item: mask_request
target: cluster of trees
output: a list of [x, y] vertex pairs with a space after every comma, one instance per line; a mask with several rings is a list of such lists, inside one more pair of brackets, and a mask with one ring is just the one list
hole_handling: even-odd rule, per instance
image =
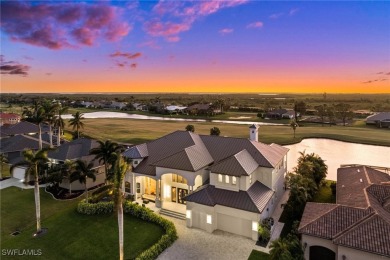
[[298, 163], [293, 172], [287, 174], [286, 184], [290, 189], [290, 195], [284, 209], [292, 222], [294, 222], [291, 232], [284, 238], [280, 238], [272, 242], [270, 246], [271, 250], [270, 253], [271, 259], [303, 259], [303, 251], [300, 243], [300, 239], [297, 230], [301, 218], [307, 201], [310, 201], [316, 194], [320, 186], [326, 177], [328, 168], [323, 159], [319, 156], [313, 153], [307, 154], [304, 152], [300, 152], [300, 156], [297, 163]]
[[344, 103], [339, 103], [335, 105], [329, 105], [325, 104], [317, 106], [314, 108], [317, 110], [317, 114], [323, 126], [326, 121], [328, 122], [330, 126], [336, 123], [336, 119], [338, 119], [342, 122], [344, 126], [346, 125], [347, 121], [352, 119], [354, 114], [353, 115], [352, 107], [350, 104]]
[[[212, 127], [210, 130], [210, 135], [212, 135], [219, 136], [221, 132], [219, 128], [217, 127]], [[187, 125], [185, 128], [186, 131], [195, 132], [195, 128], [194, 125]]]

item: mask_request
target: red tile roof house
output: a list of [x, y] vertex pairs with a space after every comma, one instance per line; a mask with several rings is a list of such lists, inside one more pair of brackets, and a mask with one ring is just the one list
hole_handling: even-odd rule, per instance
[[12, 125], [20, 122], [21, 116], [17, 114], [13, 113], [6, 113], [0, 112], [0, 125]]
[[288, 149], [276, 144], [268, 145], [258, 142], [258, 127], [253, 124], [250, 128], [250, 139], [200, 135], [191, 132], [177, 131], [150, 142], [131, 147], [123, 153], [134, 162], [132, 172], [126, 174], [125, 181], [126, 192], [154, 201], [161, 209], [160, 213], [181, 215], [186, 221], [187, 227], [202, 229], [210, 233], [218, 229], [247, 237], [254, 240], [258, 239], [257, 227], [259, 221], [272, 215], [274, 209], [284, 192], [284, 178], [287, 167], [287, 155]]
[[365, 260], [386, 259], [390, 258], [390, 176], [386, 173], [364, 166], [355, 167], [339, 168], [337, 172], [336, 200], [336, 204], [314, 203], [307, 203], [299, 227], [299, 231], [302, 235], [302, 243], [305, 249], [305, 259], [342, 259]]

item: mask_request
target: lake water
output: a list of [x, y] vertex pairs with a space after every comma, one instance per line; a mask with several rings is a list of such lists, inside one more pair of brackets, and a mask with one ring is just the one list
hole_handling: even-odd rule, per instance
[[[178, 118], [168, 117], [163, 117], [143, 115], [134, 114], [130, 114], [118, 112], [92, 112], [90, 113], [84, 113], [83, 117], [91, 119], [102, 118], [117, 118], [130, 119], [153, 120], [175, 121], [186, 122], [203, 122], [226, 123], [230, 124], [249, 125], [254, 124], [263, 125], [282, 125], [284, 124], [269, 123], [249, 121], [244, 121], [222, 120], [215, 120], [193, 119]], [[61, 116], [66, 119], [70, 119], [73, 117], [69, 114]]]
[[344, 142], [326, 139], [304, 139], [303, 141], [297, 144], [284, 146], [290, 149], [288, 156], [288, 171], [292, 171], [296, 165], [297, 159], [300, 157], [299, 152], [314, 153], [319, 155], [325, 162], [328, 166], [328, 172], [327, 179], [333, 180], [337, 180], [337, 168], [339, 168], [341, 164], [358, 164], [375, 166], [390, 167], [390, 147], [368, 145]]

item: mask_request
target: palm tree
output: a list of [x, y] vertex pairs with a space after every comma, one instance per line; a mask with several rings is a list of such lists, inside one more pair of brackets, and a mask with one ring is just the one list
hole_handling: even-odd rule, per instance
[[29, 174], [34, 175], [34, 189], [35, 203], [36, 211], [37, 231], [37, 235], [41, 232], [40, 209], [40, 203], [39, 180], [39, 174], [42, 169], [44, 164], [48, 162], [47, 154], [47, 150], [38, 150], [36, 153], [31, 150], [24, 150], [23, 153], [24, 161], [17, 163], [11, 166], [11, 173], [14, 167], [21, 166], [26, 166], [25, 176], [25, 180], [27, 180]]
[[71, 185], [73, 180], [74, 180], [72, 175], [73, 175], [75, 168], [75, 162], [70, 160], [65, 160], [62, 170], [64, 174], [65, 174], [69, 181], [69, 192], [70, 196], [72, 194], [72, 190]]
[[65, 125], [64, 121], [61, 116], [68, 111], [68, 107], [61, 107], [61, 105], [60, 104], [57, 108], [57, 111], [58, 115], [55, 119], [55, 121], [54, 125], [57, 129], [57, 144], [59, 147], [61, 139], [62, 131], [65, 127]]
[[283, 238], [279, 238], [271, 242], [270, 247], [270, 259], [273, 260], [292, 260], [294, 259], [289, 250], [289, 244], [287, 240]]
[[109, 166], [112, 166], [113, 161], [115, 157], [115, 153], [121, 150], [122, 147], [120, 146], [116, 143], [109, 140], [108, 140], [104, 142], [102, 141], [98, 141], [99, 146], [90, 150], [90, 155], [95, 155], [95, 159], [99, 159], [99, 163], [104, 163], [106, 176], [106, 180], [107, 178], [109, 180], [113, 178], [109, 172]]
[[1, 166], [0, 169], [0, 179], [2, 179], [3, 166], [8, 163], [8, 159], [6, 155], [4, 153], [0, 153]]
[[24, 118], [23, 120], [33, 123], [38, 125], [39, 131], [39, 150], [42, 150], [42, 135], [41, 124], [45, 122], [46, 118], [45, 110], [44, 109], [40, 104], [38, 101], [34, 101], [33, 105], [32, 105], [31, 109], [27, 107], [24, 107], [24, 110], [22, 114]]
[[44, 110], [46, 119], [45, 117], [45, 120], [46, 122], [49, 126], [49, 132], [50, 148], [53, 148], [53, 140], [52, 136], [53, 136], [52, 126], [54, 125], [55, 121], [55, 112], [57, 109], [58, 104], [53, 105], [50, 101], [46, 100], [42, 103], [42, 107]]
[[80, 128], [84, 128], [84, 123], [81, 121], [85, 118], [83, 118], [83, 113], [81, 113], [78, 111], [74, 114], [72, 114], [73, 118], [69, 120], [69, 125], [73, 127], [73, 131], [74, 130], [76, 129], [77, 133], [77, 138], [79, 138], [79, 130]]
[[291, 129], [292, 128], [294, 132], [294, 139], [295, 137], [296, 128], [298, 127], [298, 125], [295, 120], [291, 120], [290, 125]]
[[114, 203], [117, 214], [118, 219], [119, 241], [119, 259], [122, 260], [124, 259], [124, 250], [123, 243], [124, 245], [123, 222], [123, 201], [122, 203], [123, 196], [122, 187], [125, 173], [128, 169], [130, 164], [125, 161], [119, 152], [117, 152], [114, 157], [115, 157], [114, 170]]
[[88, 203], [88, 197], [87, 182], [87, 178], [91, 178], [94, 182], [96, 179], [96, 170], [92, 168], [94, 168], [93, 162], [91, 162], [87, 163], [86, 161], [79, 159], [75, 162], [75, 171], [73, 174], [72, 179], [75, 180], [79, 180], [80, 183], [85, 185], [86, 200]]

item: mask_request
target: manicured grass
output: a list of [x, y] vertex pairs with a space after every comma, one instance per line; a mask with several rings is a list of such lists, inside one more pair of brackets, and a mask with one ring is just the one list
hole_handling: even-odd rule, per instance
[[[242, 125], [218, 123], [206, 122], [183, 122], [151, 120], [119, 119], [84, 119], [85, 128], [81, 130], [84, 135], [103, 140], [109, 139], [118, 142], [138, 144], [146, 141], [150, 141], [177, 130], [184, 130], [187, 125], [191, 124], [195, 126], [195, 132], [201, 134], [209, 135], [212, 127], [216, 126], [220, 128], [221, 132], [221, 136], [248, 138], [249, 134], [248, 125]], [[293, 138], [293, 130], [288, 126], [260, 126], [259, 133], [259, 141], [266, 143], [277, 143], [282, 145], [296, 143], [305, 138], [326, 138], [349, 142], [379, 145], [390, 146], [390, 131], [387, 129], [381, 129], [374, 127], [369, 127], [335, 126], [329, 127], [305, 123], [303, 126], [297, 128], [296, 133], [296, 138]]]
[[[117, 219], [115, 214], [95, 216], [82, 215], [76, 212], [76, 206], [79, 200], [69, 201], [56, 201], [48, 194], [41, 190], [41, 204], [42, 226], [49, 229], [46, 235], [33, 239], [32, 234], [36, 231], [35, 222], [35, 211], [33, 190], [22, 190], [13, 187], [1, 190], [1, 249], [42, 249], [42, 258], [47, 259], [118, 259], [118, 234]], [[133, 258], [157, 242], [164, 232], [162, 228], [154, 224], [146, 222], [125, 214], [124, 219], [125, 259]], [[9, 234], [17, 229], [21, 231], [20, 235], [13, 237]]]
[[254, 250], [253, 249], [248, 259], [249, 260], [266, 260], [270, 259], [270, 255], [266, 253], [260, 251]]
[[332, 195], [332, 191], [330, 187], [330, 184], [334, 181], [328, 180], [326, 180], [326, 185], [320, 187], [317, 193], [314, 197], [312, 201], [312, 202], [325, 203], [335, 203], [336, 201], [336, 197]]

